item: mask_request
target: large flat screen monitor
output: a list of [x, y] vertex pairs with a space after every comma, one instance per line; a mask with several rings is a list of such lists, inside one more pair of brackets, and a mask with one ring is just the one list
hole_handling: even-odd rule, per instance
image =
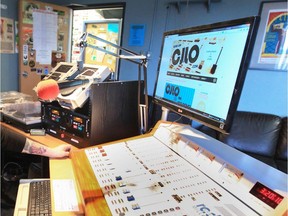
[[239, 101], [241, 92], [248, 67], [251, 54], [259, 22], [259, 17], [255, 16], [195, 27], [165, 32], [163, 36], [163, 40], [157, 78], [153, 96], [154, 102], [161, 106], [199, 122], [223, 133], [228, 133]]

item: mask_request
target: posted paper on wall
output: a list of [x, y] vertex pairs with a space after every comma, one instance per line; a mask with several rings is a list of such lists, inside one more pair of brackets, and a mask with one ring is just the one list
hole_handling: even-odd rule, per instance
[[36, 51], [36, 61], [40, 63], [41, 64], [50, 64], [51, 60], [52, 50], [57, 50], [57, 28], [58, 30], [57, 21], [57, 16], [58, 16], [56, 12], [40, 10], [37, 10], [33, 11], [33, 47]]

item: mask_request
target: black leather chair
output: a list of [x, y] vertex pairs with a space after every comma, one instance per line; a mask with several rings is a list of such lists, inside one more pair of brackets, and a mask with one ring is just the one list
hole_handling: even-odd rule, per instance
[[286, 173], [287, 173], [287, 152], [288, 154], [287, 147], [287, 135], [288, 137], [287, 130], [287, 117], [283, 117], [285, 118], [282, 118], [282, 125], [278, 141], [278, 144], [276, 149], [275, 160], [278, 169]]
[[234, 117], [233, 123], [229, 134], [222, 134], [214, 130], [203, 125], [199, 125], [197, 129], [208, 135], [221, 141], [226, 144], [239, 150], [287, 174], [287, 117], [281, 117], [276, 115], [270, 114], [253, 112], [237, 111]]
[[281, 128], [281, 117], [275, 115], [269, 114], [250, 112], [242, 112], [238, 111], [235, 115], [231, 129], [229, 135], [219, 134], [219, 140], [267, 164], [276, 168], [278, 167], [274, 159], [275, 154], [279, 136]]

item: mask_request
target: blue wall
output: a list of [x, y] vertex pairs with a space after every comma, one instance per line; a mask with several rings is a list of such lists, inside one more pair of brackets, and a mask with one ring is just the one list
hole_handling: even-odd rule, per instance
[[[224, 0], [216, 3], [212, 3], [209, 11], [204, 3], [189, 3], [181, 4], [179, 12], [174, 6], [167, 3], [172, 2], [177, 2], [177, 0], [115, 0], [74, 0], [73, 3], [86, 4], [91, 4], [121, 2], [126, 2], [122, 46], [131, 50], [144, 53], [151, 52], [151, 57], [148, 63], [148, 86], [149, 94], [152, 96], [155, 82], [163, 31], [195, 26], [205, 24], [239, 18], [248, 16], [257, 15], [260, 6], [261, 0]], [[286, 72], [282, 72], [259, 70], [250, 70], [248, 72], [242, 93], [239, 105], [237, 110], [262, 112], [276, 114], [282, 116], [287, 116], [287, 83], [288, 81]], [[10, 65], [15, 63], [18, 55], [15, 54], [2, 57], [1, 71], [2, 75], [9, 78], [6, 86], [18, 89], [15, 85], [18, 74], [18, 65]], [[146, 29], [144, 45], [140, 47], [134, 46], [132, 47], [128, 45], [130, 24], [146, 24]], [[120, 80], [126, 80], [137, 79], [137, 66], [125, 60], [121, 62], [120, 73]], [[15, 8], [17, 5], [18, 0], [2, 0], [2, 4], [14, 5], [14, 7], [9, 7], [9, 12], [6, 17], [12, 17], [17, 20], [17, 13]], [[63, 0], [60, 2], [56, 0], [46, 0], [45, 2], [64, 5], [70, 4], [72, 0]]]
[[[18, 79], [19, 81], [18, 64], [18, 54], [2, 54], [1, 52], [0, 56], [1, 56], [0, 60], [1, 70], [1, 92], [4, 91], [10, 91], [12, 90], [17, 91], [19, 90]], [[18, 0], [1, 0], [0, 2], [5, 6], [1, 8], [1, 14], [0, 12], [1, 17], [4, 17], [12, 19], [15, 21], [19, 20], [18, 19]], [[2, 9], [6, 7], [6, 5], [7, 9]]]

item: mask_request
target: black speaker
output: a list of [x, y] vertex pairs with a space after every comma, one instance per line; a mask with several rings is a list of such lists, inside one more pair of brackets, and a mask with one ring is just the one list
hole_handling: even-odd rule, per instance
[[[90, 99], [92, 103], [91, 106], [91, 114], [90, 118], [91, 120], [91, 144], [97, 144], [107, 142], [138, 135], [140, 134], [139, 117], [138, 94], [138, 81], [126, 81], [124, 82], [110, 82], [104, 83], [94, 84], [91, 89]], [[143, 81], [141, 81], [140, 84], [141, 91], [140, 100], [142, 103], [144, 92], [144, 88]]]
[[104, 82], [92, 84], [91, 87], [88, 100], [83, 107], [74, 110], [70, 110], [63, 108], [57, 103], [42, 103], [42, 121], [46, 130], [49, 134], [80, 148], [117, 140], [141, 134], [139, 111], [139, 102], [143, 104], [144, 98], [144, 81], [114, 81], [112, 82]]

